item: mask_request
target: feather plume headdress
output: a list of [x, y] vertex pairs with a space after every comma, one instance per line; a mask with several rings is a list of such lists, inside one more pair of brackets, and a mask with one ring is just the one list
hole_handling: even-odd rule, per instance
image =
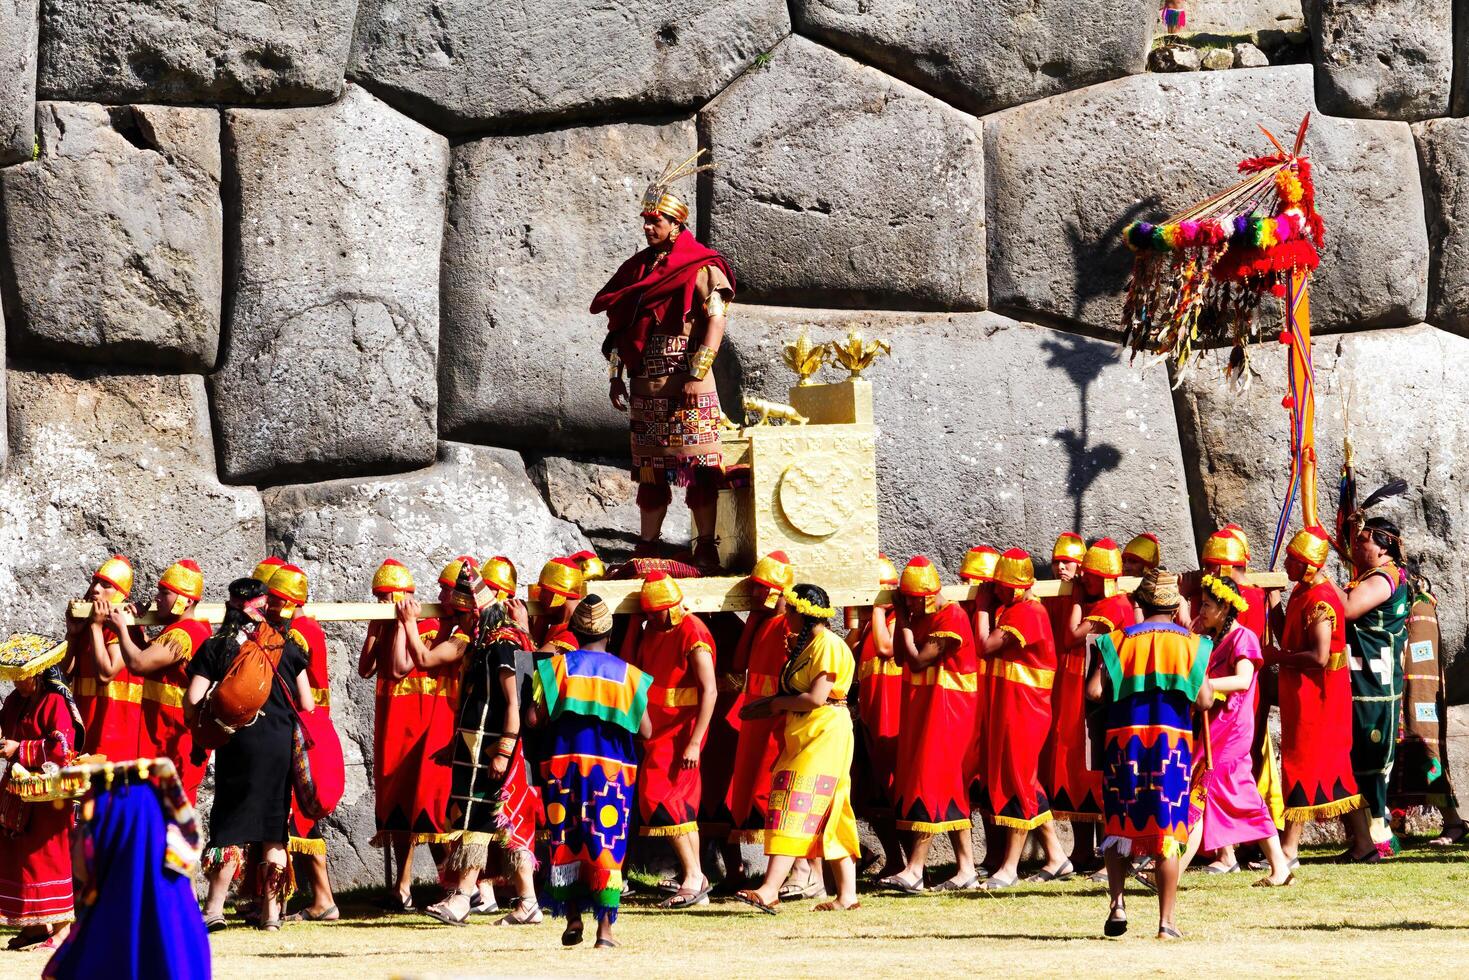
[[701, 148], [692, 156], [678, 164], [668, 166], [658, 178], [649, 184], [642, 198], [641, 211], [644, 216], [664, 215], [680, 223], [686, 222], [689, 212], [688, 206], [670, 191], [675, 182], [704, 171], [714, 169], [714, 163], [698, 163], [700, 159], [710, 151], [706, 148]]

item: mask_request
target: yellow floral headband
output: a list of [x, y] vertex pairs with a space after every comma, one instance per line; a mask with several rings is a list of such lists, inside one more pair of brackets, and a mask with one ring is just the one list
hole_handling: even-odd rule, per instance
[[788, 605], [795, 609], [800, 615], [813, 618], [828, 619], [834, 616], [836, 612], [835, 608], [818, 606], [797, 596], [791, 588], [786, 588], [782, 594]]
[[1249, 607], [1249, 603], [1229, 585], [1221, 579], [1211, 575], [1205, 574], [1201, 581], [1203, 586], [1215, 599], [1232, 607], [1237, 614], [1244, 613]]

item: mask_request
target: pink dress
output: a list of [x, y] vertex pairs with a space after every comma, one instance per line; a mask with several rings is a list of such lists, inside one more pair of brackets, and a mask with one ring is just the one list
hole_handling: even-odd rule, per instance
[[[1246, 690], [1229, 693], [1211, 709], [1209, 718], [1213, 763], [1213, 773], [1201, 776], [1205, 799], [1201, 810], [1196, 790], [1191, 822], [1203, 815], [1202, 851], [1266, 839], [1276, 834], [1276, 827], [1255, 781], [1251, 751], [1255, 729], [1255, 708], [1258, 695], [1258, 672], [1263, 663], [1259, 641], [1253, 632], [1236, 624], [1212, 652], [1207, 673], [1212, 679], [1233, 675], [1240, 660], [1250, 660], [1257, 670]], [[1199, 751], [1200, 766], [1204, 757]]]

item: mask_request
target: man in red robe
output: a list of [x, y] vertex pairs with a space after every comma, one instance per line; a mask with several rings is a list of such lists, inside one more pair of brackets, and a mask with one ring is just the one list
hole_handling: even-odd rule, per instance
[[[903, 662], [897, 658], [893, 638], [895, 615], [893, 604], [873, 605], [870, 610], [848, 609], [848, 619], [856, 622], [846, 638], [857, 659], [857, 710], [861, 743], [868, 764], [853, 771], [860, 788], [854, 795], [860, 816], [865, 816], [883, 848], [883, 864], [876, 876], [880, 878], [901, 872], [903, 863], [896, 827], [895, 792], [904, 690]], [[878, 553], [880, 587], [896, 591], [900, 581], [899, 571], [886, 554]], [[864, 777], [869, 785], [861, 786]]]
[[[637, 501], [642, 517], [636, 556], [657, 557], [663, 523], [675, 485], [685, 487], [695, 525], [694, 564], [706, 571], [719, 565], [714, 536], [717, 496], [724, 467], [719, 434], [720, 406], [712, 368], [725, 331], [727, 305], [734, 296], [734, 273], [722, 254], [699, 243], [686, 227], [689, 207], [670, 191], [672, 182], [705, 168], [692, 166], [698, 156], [649, 185], [642, 202], [643, 231], [648, 247], [626, 260], [592, 301], [591, 313], [608, 313], [608, 334], [601, 349], [610, 362], [610, 399], [617, 411], [629, 410], [631, 426], [632, 474], [639, 485]], [[631, 380], [631, 394], [623, 377], [624, 369]]]
[[[133, 568], [125, 556], [110, 557], [94, 573], [86, 597], [94, 604], [90, 621], [70, 621], [68, 631], [73, 691], [85, 734], [85, 744], [79, 748], [86, 754], [100, 754], [115, 762], [138, 758], [141, 726], [142, 681], [127, 667], [115, 629], [109, 621], [114, 608], [126, 604], [134, 582]], [[141, 638], [134, 626], [133, 637], [135, 645]]]
[[910, 894], [925, 891], [924, 870], [932, 835], [948, 832], [958, 864], [953, 877], [935, 888], [945, 891], [977, 887], [978, 878], [973, 861], [968, 786], [972, 774], [965, 768], [975, 729], [978, 704], [978, 663], [970, 619], [959, 605], [943, 599], [938, 570], [924, 555], [912, 558], [900, 577], [899, 591], [904, 599], [897, 612], [894, 644], [905, 665], [905, 694], [901, 718], [895, 791], [898, 829], [913, 833], [906, 868], [880, 881], [884, 885]]
[[701, 796], [700, 758], [717, 699], [712, 636], [702, 621], [685, 609], [678, 582], [661, 571], [649, 574], [641, 587], [640, 603], [644, 618], [637, 635], [632, 662], [654, 679], [647, 702], [652, 734], [645, 743], [642, 767], [638, 779], [640, 835], [669, 838], [681, 866], [681, 886], [661, 907], [681, 909], [707, 903], [710, 884], [701, 867], [697, 819]]

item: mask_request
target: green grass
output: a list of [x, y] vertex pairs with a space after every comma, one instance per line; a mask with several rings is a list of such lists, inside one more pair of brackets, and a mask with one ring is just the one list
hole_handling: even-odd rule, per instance
[[[1257, 874], [1186, 875], [1177, 920], [1186, 937], [1180, 944], [1155, 941], [1156, 904], [1146, 892], [1128, 892], [1132, 931], [1119, 941], [1099, 938], [1107, 903], [1102, 886], [1078, 882], [1018, 887], [999, 896], [903, 897], [864, 893], [862, 910], [843, 914], [813, 914], [808, 903], [789, 905], [772, 918], [724, 901], [681, 914], [647, 908], [653, 898], [630, 898], [617, 925], [618, 951], [559, 947], [560, 923], [513, 929], [492, 927], [487, 916], [462, 929], [440, 926], [421, 916], [381, 916], [364, 894], [344, 903], [348, 919], [334, 924], [289, 926], [279, 934], [262, 934], [237, 925], [214, 937], [216, 978], [242, 980], [513, 975], [593, 975], [627, 977], [783, 977], [920, 974], [925, 977], [971, 975], [992, 970], [1011, 975], [1132, 976], [1206, 970], [1212, 975], [1348, 976], [1370, 969], [1390, 974], [1416, 970], [1451, 976], [1469, 967], [1469, 915], [1462, 897], [1469, 886], [1469, 850], [1440, 851], [1416, 848], [1379, 867], [1340, 867], [1325, 863], [1330, 851], [1310, 852], [1291, 889], [1251, 889]], [[0, 954], [0, 976], [37, 976], [40, 960], [17, 954]]]

